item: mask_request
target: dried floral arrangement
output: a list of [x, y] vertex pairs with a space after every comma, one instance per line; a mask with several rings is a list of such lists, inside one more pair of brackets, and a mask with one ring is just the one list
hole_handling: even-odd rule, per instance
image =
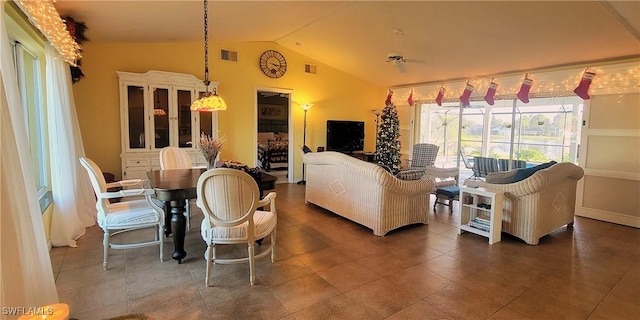
[[202, 153], [205, 159], [209, 164], [208, 168], [210, 169], [214, 167], [215, 161], [216, 158], [226, 140], [224, 137], [218, 137], [214, 138], [203, 133], [201, 135], [199, 146], [198, 148]]

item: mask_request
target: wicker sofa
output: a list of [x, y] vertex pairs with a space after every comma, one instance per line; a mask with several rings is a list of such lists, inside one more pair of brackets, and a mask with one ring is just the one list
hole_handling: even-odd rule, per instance
[[530, 245], [537, 245], [540, 238], [556, 230], [565, 225], [572, 225], [574, 218], [577, 182], [583, 177], [584, 173], [582, 168], [572, 163], [565, 162], [554, 164], [547, 168], [537, 171], [530, 176], [518, 182], [511, 182], [518, 171], [524, 169], [517, 169], [505, 172], [498, 172], [487, 175], [485, 181], [467, 180], [464, 184], [470, 186], [477, 186], [497, 190], [504, 191], [502, 231], [520, 238]]
[[360, 224], [373, 230], [374, 235], [383, 236], [390, 231], [403, 226], [418, 223], [428, 224], [429, 196], [435, 189], [433, 180], [427, 176], [417, 180], [406, 181], [398, 179], [378, 165], [359, 160], [353, 157], [341, 153], [328, 151], [315, 153], [306, 153], [303, 158], [306, 168], [306, 188], [305, 199], [306, 203], [312, 203]]

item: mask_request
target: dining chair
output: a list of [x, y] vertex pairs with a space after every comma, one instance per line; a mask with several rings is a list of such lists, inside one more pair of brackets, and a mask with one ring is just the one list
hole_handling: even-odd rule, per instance
[[[192, 163], [191, 158], [187, 152], [182, 149], [175, 147], [165, 147], [160, 150], [160, 166], [161, 170], [182, 169], [190, 169], [193, 167]], [[191, 201], [187, 201], [185, 205], [185, 210], [184, 214], [186, 218], [186, 225], [188, 230], [192, 229], [191, 228], [190, 220], [191, 218]]]
[[[152, 189], [147, 189], [142, 187], [143, 180], [138, 179], [107, 183], [100, 168], [90, 159], [82, 157], [78, 160], [87, 171], [96, 196], [97, 222], [104, 232], [103, 243], [103, 269], [108, 270], [108, 261], [109, 249], [124, 249], [160, 245], [160, 261], [163, 261], [163, 236], [165, 219], [161, 201], [151, 197], [156, 192]], [[154, 240], [144, 242], [126, 243], [112, 243], [110, 238], [121, 233], [143, 229], [152, 227], [156, 229]], [[116, 187], [127, 188], [116, 192], [109, 192], [108, 189]], [[123, 198], [120, 202], [111, 203], [107, 200], [115, 198]], [[134, 200], [125, 201], [126, 197]]]
[[[201, 235], [207, 246], [205, 256], [207, 261], [206, 270], [205, 285], [209, 287], [211, 268], [212, 263], [217, 264], [249, 263], [251, 285], [255, 284], [255, 259], [270, 255], [272, 264], [275, 258], [276, 229], [277, 219], [275, 199], [276, 199], [276, 192], [270, 192], [261, 200], [257, 183], [250, 175], [242, 171], [228, 168], [216, 168], [207, 171], [200, 176], [197, 185], [197, 205], [202, 209], [204, 216], [201, 226]], [[216, 245], [247, 244], [248, 256], [224, 258], [216, 256]], [[264, 238], [270, 235], [270, 245], [257, 254], [255, 252], [255, 241]], [[269, 211], [257, 210], [257, 208], [268, 206]]]

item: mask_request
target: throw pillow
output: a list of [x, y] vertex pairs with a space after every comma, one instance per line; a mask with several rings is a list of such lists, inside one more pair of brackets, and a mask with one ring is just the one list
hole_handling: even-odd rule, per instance
[[416, 180], [421, 179], [424, 174], [425, 174], [425, 170], [407, 170], [399, 172], [395, 177], [401, 180]]
[[540, 170], [545, 169], [557, 163], [556, 161], [549, 161], [551, 162], [544, 163], [530, 168], [522, 169], [518, 169], [514, 175], [513, 178], [512, 183], [518, 182], [527, 178], [532, 175], [536, 172]]

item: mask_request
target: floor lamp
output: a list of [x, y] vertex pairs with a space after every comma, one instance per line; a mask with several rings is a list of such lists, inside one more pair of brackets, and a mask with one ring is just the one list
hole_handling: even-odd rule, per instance
[[[312, 108], [313, 104], [304, 104], [301, 106], [304, 111], [304, 115], [303, 134], [303, 153], [306, 146], [306, 138], [307, 118], [307, 111]], [[305, 185], [306, 184], [305, 175], [305, 166], [303, 161], [302, 168], [302, 180], [297, 183], [297, 184], [301, 185]]]

